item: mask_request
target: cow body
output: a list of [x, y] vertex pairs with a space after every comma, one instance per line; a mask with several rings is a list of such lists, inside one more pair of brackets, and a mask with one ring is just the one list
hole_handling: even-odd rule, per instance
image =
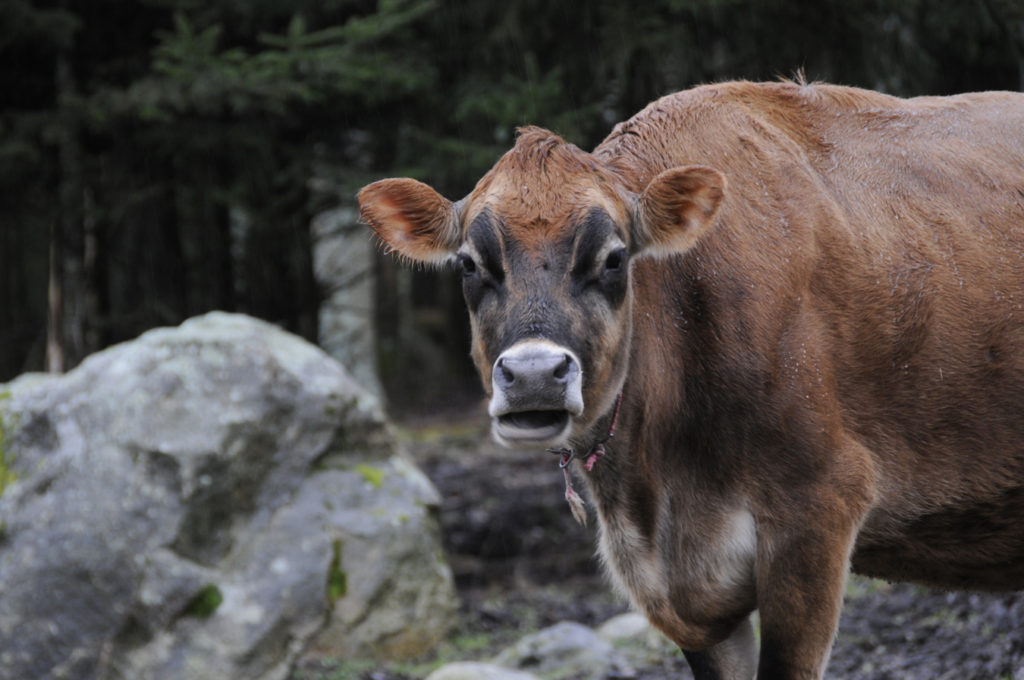
[[[583, 452], [605, 437], [620, 394], [614, 438], [590, 470], [579, 468], [600, 521], [600, 553], [615, 584], [686, 652], [698, 678], [782, 678], [821, 678], [836, 627], [847, 571], [944, 587], [1024, 589], [1024, 172], [1024, 95], [996, 93], [904, 100], [861, 90], [822, 85], [725, 83], [664, 97], [619, 126], [589, 155], [538, 129], [529, 129], [465, 200], [453, 205], [412, 180], [383, 180], [360, 194], [364, 217], [390, 246], [415, 259], [437, 262], [454, 256], [462, 263], [474, 337], [473, 354], [484, 378], [498, 441], [564, 446]], [[761, 659], [756, 657], [748, 616], [756, 608], [761, 616]]]

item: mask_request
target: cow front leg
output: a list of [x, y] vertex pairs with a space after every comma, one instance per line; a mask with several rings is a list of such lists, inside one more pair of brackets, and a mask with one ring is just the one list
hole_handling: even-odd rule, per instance
[[683, 651], [693, 673], [695, 680], [753, 680], [757, 667], [757, 645], [750, 617], [746, 617], [728, 638], [711, 648], [697, 652]]
[[761, 644], [757, 678], [761, 680], [821, 680], [836, 632], [849, 565], [849, 555], [854, 532], [851, 526], [842, 527], [837, 521], [780, 542], [767, 551], [772, 556], [758, 564], [758, 604], [761, 627]]

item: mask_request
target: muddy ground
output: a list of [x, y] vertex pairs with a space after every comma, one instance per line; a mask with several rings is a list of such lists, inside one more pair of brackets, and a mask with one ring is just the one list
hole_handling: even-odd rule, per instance
[[[626, 609], [624, 602], [612, 593], [601, 574], [594, 553], [594, 527], [583, 528], [575, 523], [563, 498], [564, 484], [554, 456], [543, 452], [503, 450], [490, 443], [486, 433], [486, 416], [459, 423], [412, 421], [402, 430], [412, 456], [437, 486], [443, 498], [441, 517], [448, 552], [462, 602], [463, 625], [457, 634], [487, 640], [466, 656], [482, 660], [523, 634], [567, 619], [593, 626]], [[848, 589], [838, 636], [826, 673], [827, 678], [847, 680], [1024, 680], [1024, 592], [1007, 594], [946, 593], [906, 584], [893, 585], [854, 577]], [[681, 654], [638, 668], [638, 677], [650, 680], [692, 678]], [[378, 668], [343, 677], [361, 680], [420, 680], [406, 665], [403, 669]]]

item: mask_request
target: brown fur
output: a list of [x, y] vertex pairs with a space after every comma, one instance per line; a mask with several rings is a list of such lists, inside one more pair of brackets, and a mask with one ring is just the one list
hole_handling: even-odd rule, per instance
[[582, 206], [598, 204], [616, 212], [618, 217], [624, 221], [627, 215], [622, 210], [622, 196], [617, 192], [618, 179], [592, 156], [550, 132], [536, 127], [520, 128], [516, 143], [480, 181], [467, 199], [466, 225], [486, 208], [498, 206], [507, 228], [513, 231], [513, 237], [532, 247], [538, 242], [550, 239], [553, 232], [563, 228], [575, 211]]
[[[664, 632], [689, 651], [698, 678], [743, 676], [747, 614], [760, 610], [762, 633], [758, 678], [820, 678], [836, 627], [847, 570], [945, 587], [1024, 588], [1024, 208], [1024, 96], [1000, 92], [905, 100], [867, 91], [825, 85], [724, 83], [661, 98], [621, 125], [590, 155], [537, 128], [527, 130], [465, 200], [459, 211], [464, 241], [475, 218], [486, 216], [477, 231], [501, 241], [501, 279], [471, 305], [475, 355], [485, 382], [497, 353], [521, 337], [545, 336], [574, 349], [583, 362], [585, 413], [573, 427], [572, 444], [584, 450], [605, 430], [616, 393], [624, 393], [618, 428], [605, 456], [585, 477], [600, 518], [602, 555], [613, 580]], [[596, 205], [613, 219], [606, 243], [626, 242], [632, 255], [627, 294], [620, 300], [600, 267], [578, 254]]]

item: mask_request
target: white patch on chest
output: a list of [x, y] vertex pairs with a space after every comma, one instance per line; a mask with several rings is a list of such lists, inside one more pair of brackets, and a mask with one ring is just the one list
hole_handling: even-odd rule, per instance
[[719, 539], [718, 551], [712, 550], [710, 556], [716, 564], [719, 583], [726, 587], [742, 588], [751, 586], [754, 578], [754, 563], [756, 552], [757, 537], [755, 521], [751, 513], [744, 508], [731, 514]]
[[[629, 598], [636, 609], [650, 613], [667, 605], [676, 609], [714, 607], [716, 602], [731, 602], [752, 597], [754, 588], [754, 567], [757, 543], [756, 525], [752, 514], [744, 508], [739, 508], [723, 515], [690, 518], [683, 526], [661, 518], [654, 546], [620, 512], [611, 517], [602, 517], [599, 550], [611, 580], [617, 589]], [[670, 591], [677, 596], [683, 595], [684, 602], [669, 602]], [[690, 549], [673, 549], [684, 544]]]
[[620, 515], [608, 518], [600, 517], [599, 553], [612, 584], [618, 592], [629, 598], [634, 608], [640, 611], [647, 611], [647, 603], [663, 598], [667, 595], [667, 585], [660, 560], [656, 559], [655, 552], [633, 524]]

